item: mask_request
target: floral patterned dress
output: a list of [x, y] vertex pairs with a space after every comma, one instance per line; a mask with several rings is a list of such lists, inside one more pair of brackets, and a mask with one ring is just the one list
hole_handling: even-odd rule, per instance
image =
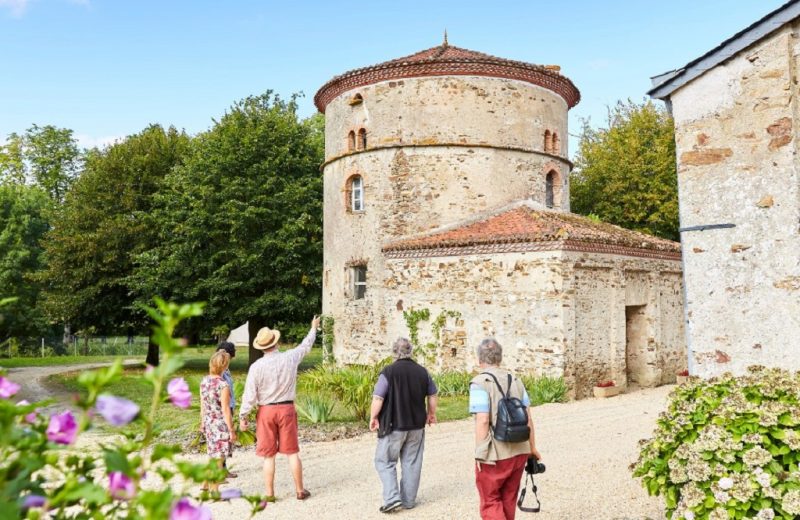
[[221, 377], [208, 375], [202, 379], [200, 386], [200, 395], [204, 412], [202, 419], [202, 430], [205, 436], [208, 455], [213, 458], [226, 458], [230, 456], [232, 451], [232, 444], [230, 440], [230, 433], [224, 418], [221, 399], [222, 390], [229, 387]]

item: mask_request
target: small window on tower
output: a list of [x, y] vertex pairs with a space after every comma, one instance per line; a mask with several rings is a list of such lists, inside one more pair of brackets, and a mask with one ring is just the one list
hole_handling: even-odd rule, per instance
[[360, 175], [355, 175], [350, 178], [349, 186], [350, 202], [350, 210], [354, 212], [359, 212], [364, 210], [364, 193], [363, 180]]
[[349, 104], [352, 106], [358, 105], [362, 103], [363, 102], [363, 98], [361, 94], [357, 93], [350, 99]]
[[555, 182], [557, 175], [555, 171], [550, 171], [546, 177], [546, 208], [554, 208], [554, 200], [555, 196], [554, 192], [555, 188]]
[[551, 153], [556, 154], [560, 154], [560, 141], [557, 133], [553, 132], [552, 139], [552, 144]]
[[365, 150], [367, 147], [367, 134], [366, 129], [362, 128], [359, 130], [358, 137], [358, 149], [361, 150]]
[[550, 153], [552, 148], [552, 136], [550, 131], [546, 129], [544, 136], [544, 150], [546, 153]]
[[348, 151], [351, 152], [355, 150], [356, 144], [356, 136], [354, 131], [350, 131], [348, 135]]
[[364, 265], [352, 266], [353, 288], [353, 299], [357, 300], [365, 298], [366, 290], [366, 281], [367, 267]]

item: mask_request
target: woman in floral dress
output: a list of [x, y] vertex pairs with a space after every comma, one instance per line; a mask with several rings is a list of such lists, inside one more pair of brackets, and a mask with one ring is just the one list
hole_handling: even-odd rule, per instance
[[[230, 355], [224, 351], [217, 351], [211, 358], [209, 364], [209, 375], [202, 379], [200, 386], [201, 420], [201, 431], [205, 436], [208, 455], [213, 459], [217, 459], [221, 467], [227, 457], [231, 456], [233, 443], [237, 440], [236, 433], [233, 427], [231, 414], [230, 403], [231, 396], [229, 386], [221, 376], [224, 371], [229, 367]], [[219, 483], [212, 483], [209, 487], [213, 491], [218, 491]], [[210, 483], [204, 483], [203, 489], [208, 489]]]

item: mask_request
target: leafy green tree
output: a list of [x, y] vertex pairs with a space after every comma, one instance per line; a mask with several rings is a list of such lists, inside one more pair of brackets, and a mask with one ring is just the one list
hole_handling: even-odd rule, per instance
[[38, 304], [40, 293], [39, 285], [31, 281], [32, 275], [41, 268], [43, 261], [43, 250], [40, 242], [48, 227], [46, 215], [50, 202], [46, 193], [38, 187], [10, 183], [0, 185], [0, 299], [12, 296], [16, 299], [3, 307], [0, 317], [0, 342], [11, 337], [32, 336], [43, 333], [48, 327], [47, 321]]
[[[206, 302], [205, 321], [192, 323], [193, 331], [209, 332], [214, 325], [224, 324], [231, 327], [250, 320], [251, 333], [266, 324], [285, 328], [294, 323], [304, 322], [320, 308], [322, 247], [322, 180], [319, 168], [323, 158], [323, 128], [321, 116], [302, 121], [298, 117], [295, 99], [286, 102], [268, 92], [238, 102], [207, 132], [198, 136], [183, 167], [177, 168], [168, 175], [164, 189], [158, 194], [159, 206], [152, 216], [161, 229], [157, 247], [138, 255], [139, 266], [134, 275], [140, 300], [144, 304], [151, 295]], [[257, 355], [251, 349], [251, 362]]]
[[582, 214], [594, 214], [604, 221], [672, 240], [679, 240], [677, 178], [673, 122], [669, 114], [649, 101], [639, 104], [630, 101], [620, 102], [609, 111], [609, 120], [606, 128], [592, 129], [585, 121], [571, 179], [571, 209]]
[[87, 155], [83, 173], [74, 183], [62, 206], [57, 210], [54, 227], [46, 236], [47, 267], [39, 276], [47, 287], [46, 296], [47, 311], [54, 320], [71, 324], [75, 330], [93, 327], [101, 333], [144, 331], [146, 322], [144, 312], [133, 305], [129, 280], [134, 268], [133, 257], [155, 247], [159, 231], [153, 227], [148, 215], [153, 206], [154, 198], [169, 171], [182, 162], [189, 148], [190, 137], [174, 128], [165, 129], [153, 124], [139, 133], [101, 150], [92, 150]]
[[13, 133], [8, 136], [6, 144], [0, 147], [0, 182], [6, 183], [10, 182], [21, 183], [26, 182], [34, 184], [45, 190], [53, 201], [62, 202], [70, 186], [81, 170], [82, 154], [73, 135], [72, 130], [59, 128], [51, 125], [42, 126], [34, 125], [21, 135]]

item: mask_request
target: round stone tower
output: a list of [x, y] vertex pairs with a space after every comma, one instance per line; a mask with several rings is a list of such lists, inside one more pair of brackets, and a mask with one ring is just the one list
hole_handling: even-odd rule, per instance
[[389, 301], [385, 287], [382, 247], [388, 243], [458, 223], [522, 199], [556, 211], [569, 211], [568, 175], [572, 164], [567, 159], [567, 111], [581, 99], [578, 89], [554, 66], [542, 66], [503, 59], [449, 45], [446, 40], [442, 45], [402, 58], [345, 73], [330, 80], [315, 95], [315, 105], [325, 115], [323, 312], [334, 318], [334, 352], [340, 362], [359, 362], [389, 354], [385, 347], [399, 331], [387, 330], [387, 313], [402, 310], [403, 301]]

